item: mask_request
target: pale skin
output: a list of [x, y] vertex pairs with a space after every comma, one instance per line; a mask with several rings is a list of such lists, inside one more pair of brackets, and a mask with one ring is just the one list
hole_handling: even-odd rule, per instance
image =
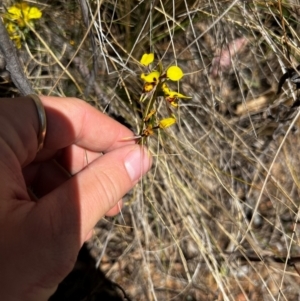
[[[38, 142], [37, 137], [39, 124], [36, 108], [32, 100], [26, 97], [17, 99], [0, 99], [0, 298], [7, 301], [16, 300], [30, 301], [35, 300], [47, 300], [55, 291], [58, 285], [73, 268], [80, 247], [90, 236], [95, 225], [104, 215], [117, 215], [122, 205], [121, 197], [128, 192], [151, 167], [151, 157], [146, 149], [135, 144], [134, 140], [127, 140], [134, 135], [130, 130], [78, 99], [70, 98], [41, 97], [47, 116], [47, 133], [43, 150], [37, 153]], [[35, 200], [28, 190], [29, 185], [39, 198]]]

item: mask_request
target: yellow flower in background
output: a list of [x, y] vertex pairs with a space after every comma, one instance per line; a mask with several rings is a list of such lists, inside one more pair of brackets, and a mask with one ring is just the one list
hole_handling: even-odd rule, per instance
[[144, 82], [149, 83], [155, 83], [157, 84], [159, 80], [160, 76], [160, 72], [155, 70], [153, 71], [147, 75], [146, 76], [143, 72], [141, 75], [141, 78]]
[[184, 75], [182, 69], [177, 66], [170, 66], [167, 70], [166, 74], [167, 78], [168, 78], [173, 81], [179, 81], [183, 76]]
[[9, 22], [6, 27], [7, 31], [8, 31], [9, 35], [15, 35], [17, 33], [18, 29], [18, 27], [13, 23]]
[[171, 115], [171, 117], [165, 118], [161, 120], [160, 119], [159, 126], [162, 129], [164, 129], [171, 126], [176, 123], [176, 119], [174, 115]]
[[24, 28], [28, 22], [29, 22], [34, 19], [39, 19], [42, 17], [42, 13], [38, 8], [33, 6], [33, 7], [29, 6], [26, 2], [22, 2], [8, 8], [7, 12], [4, 17], [11, 21], [15, 21], [18, 25], [20, 28]]
[[9, 22], [6, 27], [6, 28], [11, 39], [12, 40], [14, 41], [17, 48], [20, 49], [21, 47], [21, 35], [17, 25], [16, 25], [13, 23]]
[[148, 53], [150, 54], [145, 53], [144, 55], [143, 53], [142, 59], [141, 57], [140, 63], [145, 66], [149, 66], [154, 60], [154, 53]]
[[21, 2], [9, 7], [3, 17], [6, 28], [10, 37], [15, 43], [17, 48], [21, 48], [21, 36], [26, 36], [26, 32], [27, 24], [33, 25], [33, 20], [42, 18], [42, 13], [37, 7], [31, 6], [24, 2]]

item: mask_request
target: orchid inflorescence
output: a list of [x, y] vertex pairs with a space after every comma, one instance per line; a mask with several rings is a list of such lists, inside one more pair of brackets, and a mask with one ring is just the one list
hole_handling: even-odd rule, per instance
[[[141, 78], [144, 82], [142, 94], [140, 99], [141, 103], [150, 97], [144, 116], [142, 129], [139, 137], [147, 137], [153, 135], [155, 129], [164, 129], [171, 126], [176, 123], [176, 115], [170, 110], [178, 108], [178, 99], [187, 99], [191, 98], [169, 88], [167, 82], [168, 80], [176, 82], [180, 80], [184, 75], [184, 74], [180, 67], [173, 65], [169, 67], [164, 72], [161, 62], [158, 64], [158, 68], [153, 70], [150, 67], [154, 60], [154, 53], [144, 53], [140, 61], [141, 64], [148, 69], [148, 74], [142, 73]], [[159, 93], [162, 93], [167, 105], [168, 111], [170, 112], [170, 116], [157, 121], [156, 113], [156, 109], [154, 109], [155, 101]]]
[[22, 37], [24, 38], [29, 31], [29, 26], [34, 26], [34, 20], [42, 18], [42, 13], [37, 7], [31, 6], [24, 2], [21, 2], [9, 7], [5, 13], [3, 17], [4, 23], [11, 40], [13, 40], [17, 48], [21, 48], [21, 43]]

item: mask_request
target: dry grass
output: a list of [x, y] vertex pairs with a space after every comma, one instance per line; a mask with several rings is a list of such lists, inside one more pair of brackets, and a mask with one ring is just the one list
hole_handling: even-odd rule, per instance
[[[126, 196], [122, 215], [114, 219], [104, 219], [99, 222], [91, 245], [93, 253], [99, 261], [100, 267], [108, 277], [121, 285], [133, 300], [295, 300], [299, 298], [299, 210], [300, 174], [299, 161], [298, 108], [291, 107], [298, 95], [292, 84], [286, 83], [280, 96], [276, 94], [278, 82], [286, 67], [296, 67], [299, 59], [299, 27], [300, 2], [296, 0], [276, 1], [112, 1], [87, 1], [86, 21], [84, 25], [81, 7], [66, 1], [54, 1], [39, 5], [44, 14], [21, 53], [28, 76], [37, 91], [46, 94], [81, 97], [113, 116], [124, 120], [138, 133], [144, 106], [138, 102], [142, 88], [139, 76], [142, 71], [138, 61], [144, 52], [154, 51], [166, 66], [176, 61], [187, 74], [180, 83], [180, 91], [192, 96], [192, 100], [181, 102], [178, 112], [179, 124], [148, 139], [148, 145], [155, 159], [153, 169], [131, 193]], [[164, 115], [164, 107], [158, 113]], [[13, 1], [4, 1], [6, 6]]]

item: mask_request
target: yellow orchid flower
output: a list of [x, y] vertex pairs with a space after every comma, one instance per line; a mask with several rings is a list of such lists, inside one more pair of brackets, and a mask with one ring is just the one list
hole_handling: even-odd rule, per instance
[[178, 81], [185, 75], [180, 67], [173, 65], [166, 69], [164, 69], [162, 62], [159, 61], [155, 70], [148, 67], [154, 60], [154, 53], [144, 53], [140, 61], [141, 65], [145, 66], [149, 73], [142, 73], [140, 77], [143, 81], [143, 91], [141, 95], [140, 102], [144, 102], [147, 98], [151, 98], [147, 104], [147, 108], [143, 120], [143, 127], [138, 136], [135, 136], [134, 139], [140, 139], [136, 141], [139, 144], [145, 140], [142, 139], [153, 135], [155, 130], [165, 129], [173, 125], [177, 122], [176, 117], [174, 114], [166, 118], [159, 120], [156, 115], [158, 108], [156, 102], [158, 102], [160, 96], [163, 92], [165, 100], [169, 103], [167, 107], [169, 112], [175, 111], [170, 108], [170, 105], [174, 107], [178, 107], [178, 99], [190, 99], [191, 97], [170, 89], [167, 84], [168, 80], [174, 81]]
[[141, 75], [141, 78], [144, 82], [149, 83], [153, 83], [157, 84], [159, 80], [160, 76], [160, 72], [156, 70], [155, 70], [151, 72], [147, 75], [146, 76], [143, 72]]
[[174, 115], [171, 115], [171, 117], [165, 118], [161, 120], [160, 119], [159, 126], [162, 129], [164, 129], [171, 126], [176, 123], [176, 119]]
[[182, 69], [177, 66], [171, 66], [167, 69], [166, 74], [167, 78], [168, 78], [173, 81], [179, 81], [183, 76], [184, 75]]
[[148, 53], [150, 54], [145, 53], [144, 55], [143, 53], [142, 59], [141, 57], [140, 63], [145, 66], [149, 66], [154, 60], [154, 53]]
[[185, 99], [189, 99], [193, 97], [186, 96], [178, 92], [174, 91], [170, 89], [169, 88], [166, 83], [163, 83], [162, 88], [163, 91], [165, 95], [165, 99], [174, 107], [178, 107], [178, 106], [177, 102], [178, 98]]
[[5, 18], [11, 21], [16, 21], [18, 25], [20, 28], [24, 28], [28, 22], [33, 19], [40, 19], [42, 16], [42, 12], [36, 7], [32, 7], [27, 4], [28, 3], [22, 2], [8, 8], [6, 15], [5, 13]]

